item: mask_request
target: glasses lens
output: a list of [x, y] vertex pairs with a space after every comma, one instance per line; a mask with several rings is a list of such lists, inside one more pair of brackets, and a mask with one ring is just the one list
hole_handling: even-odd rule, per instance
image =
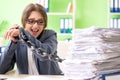
[[27, 19], [27, 23], [33, 25], [35, 21], [31, 19]]
[[37, 23], [39, 25], [43, 25], [44, 21], [43, 23], [43, 20], [38, 20]]

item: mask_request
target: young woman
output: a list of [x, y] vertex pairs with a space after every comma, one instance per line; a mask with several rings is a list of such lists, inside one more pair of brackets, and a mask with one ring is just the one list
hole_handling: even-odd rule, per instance
[[[3, 74], [13, 69], [14, 68], [14, 64], [16, 63], [18, 71], [21, 74], [30, 74], [34, 75], [45, 74], [54, 75], [58, 75], [62, 74], [62, 71], [60, 69], [57, 61], [55, 61], [55, 59], [52, 60], [52, 58], [55, 58], [57, 57], [57, 39], [56, 32], [55, 32], [52, 30], [45, 29], [47, 25], [47, 15], [45, 11], [44, 7], [39, 4], [34, 4], [32, 3], [28, 5], [23, 12], [22, 17], [22, 21], [23, 29], [19, 27], [20, 26], [16, 24], [11, 27], [10, 28], [5, 34], [4, 37], [5, 39], [9, 38], [10, 39], [10, 43], [7, 46], [4, 53], [1, 58], [0, 63], [0, 74]], [[26, 36], [24, 37], [28, 39], [24, 39], [23, 36], [23, 31], [25, 35]], [[44, 56], [48, 56], [47, 57], [44, 61]], [[45, 54], [42, 58], [41, 54]], [[31, 46], [31, 43], [35, 45], [33, 46]], [[21, 41], [21, 37], [23, 38], [22, 40]], [[37, 50], [34, 50], [35, 48]], [[33, 48], [34, 46], [34, 49]]]

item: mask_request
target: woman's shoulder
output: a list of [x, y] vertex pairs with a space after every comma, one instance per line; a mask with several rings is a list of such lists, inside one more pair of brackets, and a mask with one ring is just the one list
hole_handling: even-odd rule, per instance
[[45, 33], [48, 34], [55, 34], [57, 33], [53, 30], [49, 29], [45, 29], [43, 32], [45, 35]]
[[53, 30], [47, 29], [46, 28], [38, 38], [41, 38], [39, 39], [43, 40], [47, 38], [48, 40], [48, 37], [52, 36], [56, 36], [58, 34]]

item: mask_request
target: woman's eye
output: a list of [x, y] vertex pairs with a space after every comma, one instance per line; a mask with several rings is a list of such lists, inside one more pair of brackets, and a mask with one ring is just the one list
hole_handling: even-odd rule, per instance
[[39, 21], [38, 23], [43, 23], [43, 21]]

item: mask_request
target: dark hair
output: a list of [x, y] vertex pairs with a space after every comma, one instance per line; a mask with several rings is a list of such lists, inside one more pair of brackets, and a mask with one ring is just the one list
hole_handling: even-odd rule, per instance
[[22, 24], [24, 28], [25, 26], [26, 21], [30, 15], [32, 11], [37, 11], [43, 16], [44, 24], [44, 29], [47, 25], [47, 15], [45, 9], [42, 5], [35, 3], [36, 4], [31, 3], [27, 6], [26, 7], [23, 12], [21, 22], [22, 20]]

